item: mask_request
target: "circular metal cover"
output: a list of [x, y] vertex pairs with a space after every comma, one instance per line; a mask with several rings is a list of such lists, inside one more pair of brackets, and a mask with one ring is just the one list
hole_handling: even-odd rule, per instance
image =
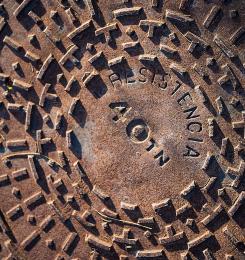
[[245, 0], [179, 0], [175, 1], [85, 0], [3, 0], [0, 5], [0, 136], [1, 140], [0, 159], [0, 259], [216, 259], [244, 259], [245, 195], [244, 185], [245, 169], [245, 100], [244, 96], [245, 72]]

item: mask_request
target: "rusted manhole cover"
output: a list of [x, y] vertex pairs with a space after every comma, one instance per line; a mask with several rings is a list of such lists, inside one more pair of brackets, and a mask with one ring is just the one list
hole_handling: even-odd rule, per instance
[[0, 112], [1, 121], [0, 227], [0, 259], [188, 259], [244, 259], [245, 193], [244, 189], [245, 109], [244, 89], [245, 61], [245, 1], [215, 1], [187, 0], [170, 1], [154, 0], [150, 1], [42, 0], [6, 1], [0, 4], [0, 63], [1, 103]]

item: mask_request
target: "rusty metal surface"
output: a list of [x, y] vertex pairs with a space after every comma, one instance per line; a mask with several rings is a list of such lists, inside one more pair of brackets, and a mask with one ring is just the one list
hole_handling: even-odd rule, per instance
[[0, 139], [0, 259], [192, 259], [245, 259], [244, 231], [245, 223], [244, 158], [245, 141], [245, 100], [244, 95], [245, 77], [245, 0], [182, 0], [172, 1], [154, 0], [148, 1], [106, 0], [7, 0], [0, 3]]

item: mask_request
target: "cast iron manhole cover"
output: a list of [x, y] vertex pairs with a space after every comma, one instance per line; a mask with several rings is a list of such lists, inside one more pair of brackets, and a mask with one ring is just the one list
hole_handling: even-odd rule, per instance
[[205, 259], [245, 259], [244, 231], [245, 223], [245, 193], [244, 189], [245, 163], [245, 100], [244, 96], [245, 72], [245, 0], [179, 0], [173, 1], [147, 0], [3, 0], [0, 5], [0, 166], [0, 259], [9, 259]]

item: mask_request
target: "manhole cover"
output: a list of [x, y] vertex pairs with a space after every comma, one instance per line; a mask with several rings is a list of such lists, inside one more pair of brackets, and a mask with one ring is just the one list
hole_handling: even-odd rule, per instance
[[245, 1], [218, 1], [184, 0], [172, 1], [154, 0], [148, 1], [42, 0], [0, 1], [0, 85], [1, 148], [0, 201], [0, 259], [209, 259], [244, 259], [245, 195], [244, 187], [245, 117], [244, 81], [245, 69]]

